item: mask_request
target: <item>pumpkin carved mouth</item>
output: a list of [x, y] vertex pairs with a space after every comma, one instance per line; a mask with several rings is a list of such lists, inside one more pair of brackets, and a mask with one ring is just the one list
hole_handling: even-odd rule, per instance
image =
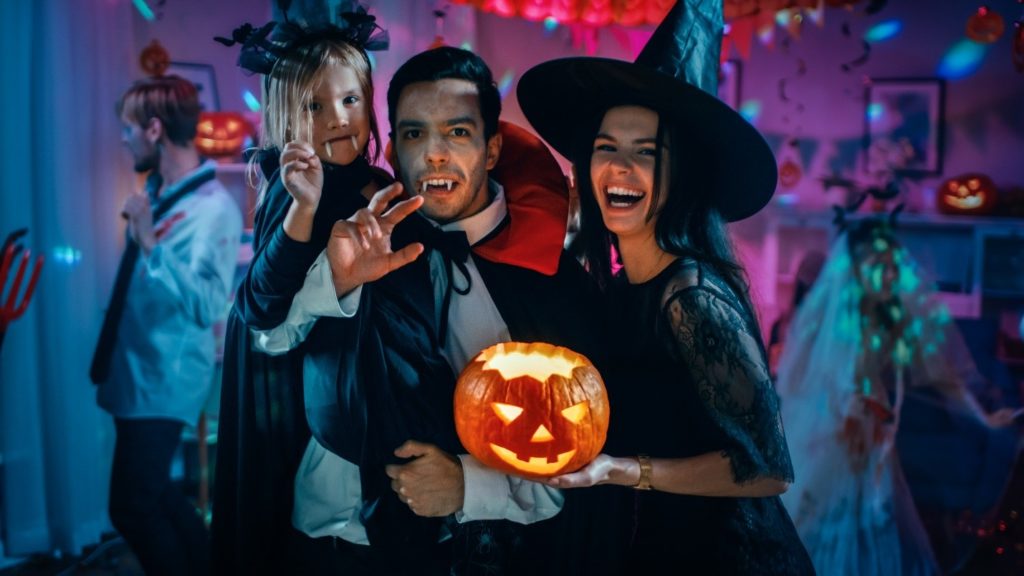
[[576, 453], [575, 449], [558, 454], [555, 462], [548, 462], [548, 458], [544, 457], [530, 457], [527, 462], [518, 457], [515, 452], [490, 442], [490, 446], [493, 451], [502, 461], [518, 470], [533, 474], [552, 475], [563, 469]]

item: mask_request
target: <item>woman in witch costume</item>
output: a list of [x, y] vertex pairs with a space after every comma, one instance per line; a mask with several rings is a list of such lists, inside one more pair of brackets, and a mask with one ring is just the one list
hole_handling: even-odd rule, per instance
[[[589, 269], [609, 294], [608, 366], [605, 375], [613, 410], [605, 452], [582, 470], [551, 479], [550, 484], [562, 488], [613, 485], [568, 492], [595, 503], [565, 508], [591, 517], [565, 532], [588, 540], [581, 573], [661, 573], [665, 566], [696, 574], [813, 574], [812, 564], [778, 495], [786, 490], [793, 475], [776, 396], [768, 372], [766, 355], [741, 269], [728, 247], [724, 223], [753, 215], [770, 200], [777, 180], [773, 154], [761, 136], [739, 115], [715, 98], [722, 24], [721, 2], [690, 0], [677, 3], [634, 63], [595, 58], [571, 58], [543, 63], [525, 73], [517, 93], [525, 115], [542, 137], [574, 163], [579, 180], [582, 236]], [[612, 277], [611, 246], [621, 255], [622, 272]], [[593, 519], [610, 502], [617, 503], [617, 517]]]
[[224, 45], [242, 44], [239, 65], [248, 72], [264, 74], [262, 132], [259, 152], [250, 160], [260, 189], [253, 236], [253, 260], [229, 315], [222, 383], [212, 533], [215, 572], [226, 574], [288, 573], [297, 566], [286, 550], [296, 537], [292, 525], [293, 485], [298, 465], [310, 438], [303, 405], [301, 349], [284, 356], [273, 357], [254, 351], [251, 328], [268, 329], [280, 324], [311, 265], [327, 243], [334, 221], [352, 216], [379, 189], [390, 183], [390, 177], [370, 165], [380, 150], [368, 51], [387, 48], [387, 36], [358, 3], [342, 2], [335, 22], [271, 22], [258, 29], [248, 24], [237, 29], [231, 39], [217, 38]]

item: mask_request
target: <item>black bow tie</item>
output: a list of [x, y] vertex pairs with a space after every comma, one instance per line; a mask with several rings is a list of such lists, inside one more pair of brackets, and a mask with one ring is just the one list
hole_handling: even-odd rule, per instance
[[[439, 339], [442, 346], [446, 344], [448, 328], [448, 314], [450, 306], [452, 291], [464, 296], [468, 294], [471, 288], [471, 278], [466, 264], [470, 254], [470, 247], [466, 233], [462, 231], [445, 231], [431, 225], [424, 238], [426, 248], [435, 250], [442, 255], [447, 281], [441, 307], [439, 323]], [[465, 287], [459, 288], [455, 286], [454, 279], [453, 267], [457, 268], [466, 282]]]

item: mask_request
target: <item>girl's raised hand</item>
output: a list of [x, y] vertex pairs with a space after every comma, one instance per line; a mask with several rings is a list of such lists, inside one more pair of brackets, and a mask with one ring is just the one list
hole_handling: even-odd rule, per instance
[[312, 146], [308, 143], [297, 141], [292, 141], [287, 143], [282, 151], [280, 159], [282, 181], [286, 190], [300, 207], [315, 210], [319, 203], [324, 182], [323, 167]]

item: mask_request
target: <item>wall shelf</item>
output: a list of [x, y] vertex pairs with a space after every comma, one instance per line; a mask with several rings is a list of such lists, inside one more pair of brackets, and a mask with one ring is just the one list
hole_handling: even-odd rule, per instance
[[[897, 218], [897, 233], [930, 279], [940, 287], [939, 293], [955, 317], [976, 318], [987, 314], [998, 315], [1003, 310], [1024, 310], [1024, 219], [992, 217], [950, 216], [937, 214], [902, 213]], [[762, 285], [757, 285], [764, 326], [768, 326], [790, 305], [797, 267], [805, 254], [812, 250], [828, 254], [837, 235], [833, 211], [825, 208], [807, 209], [791, 206], [772, 205], [757, 216], [755, 223], [740, 223], [746, 242], [746, 261], [757, 260], [754, 267], [760, 269]], [[880, 215], [871, 213], [854, 213], [846, 216], [849, 222]]]

